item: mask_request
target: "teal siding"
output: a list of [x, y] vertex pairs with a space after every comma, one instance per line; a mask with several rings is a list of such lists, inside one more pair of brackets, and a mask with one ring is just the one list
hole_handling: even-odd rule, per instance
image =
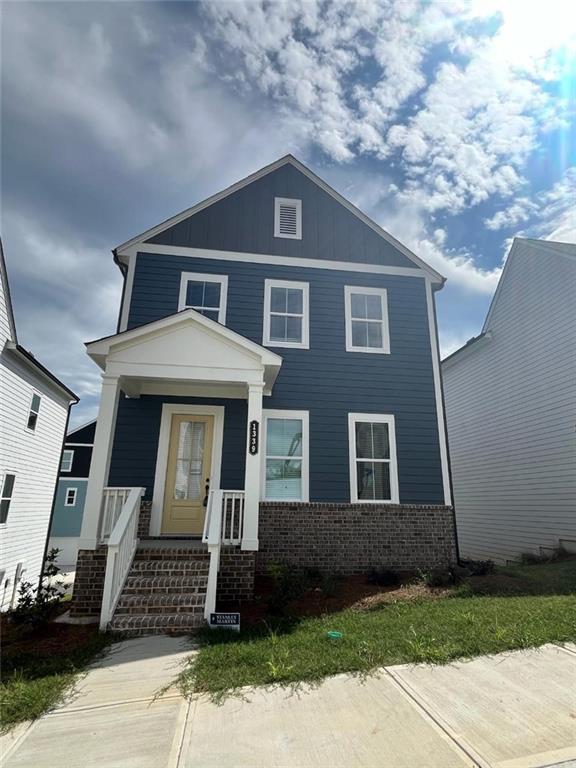
[[[82, 479], [78, 480], [64, 479], [61, 478], [58, 483], [54, 512], [50, 534], [51, 537], [76, 537], [80, 535], [86, 494], [87, 481]], [[76, 503], [74, 506], [65, 506], [66, 491], [70, 488], [77, 488]]]

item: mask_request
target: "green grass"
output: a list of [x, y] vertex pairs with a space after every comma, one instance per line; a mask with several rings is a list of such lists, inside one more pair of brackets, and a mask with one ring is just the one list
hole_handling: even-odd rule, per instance
[[71, 689], [79, 675], [90, 662], [109, 645], [110, 640], [108, 636], [94, 632], [81, 647], [68, 651], [64, 648], [59, 652], [35, 651], [31, 642], [28, 638], [26, 652], [18, 653], [11, 652], [10, 648], [4, 653], [2, 661], [2, 681], [0, 685], [0, 730], [4, 731], [22, 721], [36, 719], [59, 704]]
[[[416, 662], [443, 663], [456, 659], [537, 646], [550, 642], [562, 643], [576, 638], [576, 559], [551, 564], [500, 568], [495, 576], [468, 580], [445, 599], [391, 603], [366, 612], [347, 610], [327, 616], [277, 624], [274, 630], [265, 626], [245, 630], [241, 634], [207, 631], [203, 634], [204, 646], [179, 678], [185, 693], [209, 692], [216, 699], [235, 689], [248, 685], [289, 684], [301, 681], [313, 682], [341, 672], [367, 673], [380, 666]], [[331, 640], [325, 635], [330, 629], [343, 633], [342, 640]], [[500, 595], [487, 594], [490, 590], [505, 592]]]

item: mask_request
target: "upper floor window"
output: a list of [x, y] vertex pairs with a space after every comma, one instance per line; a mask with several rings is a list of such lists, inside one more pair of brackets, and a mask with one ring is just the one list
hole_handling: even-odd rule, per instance
[[274, 225], [274, 236], [279, 238], [298, 239], [302, 239], [302, 201], [298, 199], [278, 198], [275, 198]]
[[308, 283], [278, 280], [265, 280], [263, 344], [269, 346], [284, 347], [309, 348], [309, 287]]
[[181, 279], [178, 310], [192, 308], [199, 312], [203, 315], [222, 324], [225, 324], [227, 295], [228, 277], [224, 275], [201, 274], [186, 272], [182, 272]]
[[5, 474], [2, 486], [0, 501], [0, 523], [6, 523], [10, 505], [12, 499], [15, 480], [15, 474]]
[[395, 424], [394, 415], [349, 413], [350, 482], [352, 502], [387, 502], [398, 503], [399, 499], [395, 437]]
[[61, 472], [70, 472], [72, 469], [73, 460], [74, 454], [74, 450], [64, 450], [63, 452], [61, 464]]
[[32, 397], [27, 423], [27, 428], [32, 431], [34, 431], [37, 423], [41, 400], [40, 396], [38, 394], [34, 393]]
[[263, 465], [262, 496], [264, 500], [273, 501], [299, 500], [308, 501], [308, 453], [308, 411], [263, 410], [264, 442], [263, 450], [265, 458]]
[[387, 296], [387, 289], [349, 286], [345, 286], [346, 343], [346, 351], [353, 351], [386, 354], [390, 352], [390, 345], [388, 321]]

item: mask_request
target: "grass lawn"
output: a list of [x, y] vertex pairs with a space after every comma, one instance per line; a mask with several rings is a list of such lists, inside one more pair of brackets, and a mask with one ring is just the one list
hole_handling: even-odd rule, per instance
[[[179, 678], [185, 693], [210, 692], [216, 700], [230, 691], [246, 685], [289, 684], [304, 681], [312, 682], [342, 672], [367, 673], [379, 666], [417, 662], [445, 663], [455, 659], [537, 646], [550, 642], [560, 643], [576, 639], [576, 558], [551, 563], [500, 568], [490, 576], [472, 577], [433, 600], [433, 594], [413, 600], [400, 599], [349, 608], [318, 617], [261, 622], [245, 629], [239, 634], [206, 630], [203, 634], [204, 645]], [[331, 640], [326, 634], [331, 630], [342, 632], [341, 639]]]
[[98, 633], [96, 626], [82, 626], [50, 623], [43, 629], [31, 632], [22, 627], [12, 625], [2, 619], [2, 681], [0, 685], [0, 730], [5, 730], [22, 721], [37, 718], [61, 702], [79, 674], [110, 642], [109, 637]]

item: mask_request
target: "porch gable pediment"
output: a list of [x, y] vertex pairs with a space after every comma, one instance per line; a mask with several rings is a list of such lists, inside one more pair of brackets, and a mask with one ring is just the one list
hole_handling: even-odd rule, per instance
[[282, 363], [280, 356], [191, 309], [187, 309], [168, 317], [128, 331], [87, 344], [87, 352], [98, 365], [108, 373], [125, 377], [142, 378], [158, 378], [178, 380], [252, 383], [259, 380], [265, 382], [267, 389], [271, 389]]

